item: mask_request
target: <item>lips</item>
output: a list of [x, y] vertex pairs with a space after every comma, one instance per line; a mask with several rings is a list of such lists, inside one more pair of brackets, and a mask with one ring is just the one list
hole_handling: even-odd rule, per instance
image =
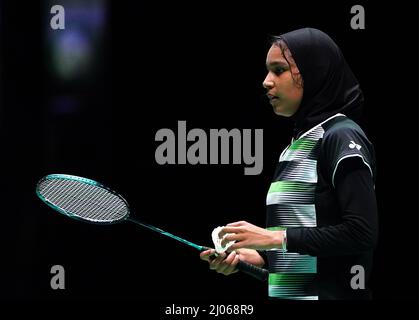
[[270, 101], [271, 102], [275, 101], [279, 99], [279, 97], [269, 94], [267, 94], [267, 96]]

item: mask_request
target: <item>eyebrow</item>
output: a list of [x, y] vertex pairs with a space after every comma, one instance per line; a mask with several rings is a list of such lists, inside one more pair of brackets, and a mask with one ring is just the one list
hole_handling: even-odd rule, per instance
[[280, 66], [283, 67], [287, 67], [288, 65], [289, 64], [285, 61], [281, 60], [277, 60], [273, 61], [271, 63], [267, 63], [266, 66], [267, 68], [272, 67]]

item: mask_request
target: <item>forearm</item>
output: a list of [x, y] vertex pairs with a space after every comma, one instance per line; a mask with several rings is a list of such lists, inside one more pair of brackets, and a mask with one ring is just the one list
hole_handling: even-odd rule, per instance
[[367, 251], [373, 249], [375, 242], [373, 234], [366, 229], [362, 230], [359, 227], [356, 223], [347, 222], [335, 226], [323, 227], [299, 228], [290, 228], [287, 232], [288, 243], [287, 248], [289, 252], [296, 252], [302, 254], [308, 254], [312, 256], [330, 256], [355, 254]]
[[288, 251], [315, 256], [326, 256], [355, 254], [370, 250], [375, 246], [377, 240], [378, 226], [377, 210], [374, 187], [367, 169], [357, 169], [341, 178], [336, 185], [336, 189], [339, 202], [342, 209], [342, 222], [336, 225], [330, 226], [303, 228], [291, 228], [287, 229], [287, 247]]

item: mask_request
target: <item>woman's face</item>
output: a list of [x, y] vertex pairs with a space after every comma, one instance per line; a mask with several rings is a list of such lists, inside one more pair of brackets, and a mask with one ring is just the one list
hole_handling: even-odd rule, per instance
[[288, 63], [283, 55], [280, 47], [273, 44], [268, 52], [266, 63], [268, 73], [263, 83], [264, 88], [267, 90], [267, 95], [275, 113], [282, 116], [289, 117], [293, 115], [297, 111], [303, 96], [303, 87], [297, 77], [302, 77], [292, 57], [287, 55]]

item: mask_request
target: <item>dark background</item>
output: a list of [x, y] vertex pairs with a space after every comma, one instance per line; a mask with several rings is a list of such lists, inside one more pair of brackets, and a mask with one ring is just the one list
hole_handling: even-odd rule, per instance
[[[291, 138], [292, 123], [275, 115], [265, 98], [261, 84], [265, 75], [265, 61], [269, 37], [306, 26], [316, 27], [326, 32], [337, 42], [360, 82], [366, 96], [366, 106], [362, 126], [376, 147], [378, 170], [376, 187], [380, 219], [380, 235], [372, 278], [372, 289], [376, 299], [418, 298], [414, 238], [418, 217], [411, 204], [415, 187], [408, 190], [407, 183], [414, 173], [408, 170], [416, 161], [409, 155], [413, 146], [408, 119], [414, 107], [412, 74], [410, 62], [413, 54], [403, 36], [409, 24], [409, 9], [402, 5], [388, 7], [358, 1], [332, 4], [321, 1], [309, 4], [297, 2], [268, 1], [250, 5], [209, 1], [192, 4], [176, 4], [105, 1], [62, 1], [66, 9], [76, 4], [82, 12], [67, 19], [66, 32], [77, 31], [84, 35], [80, 40], [70, 40], [67, 48], [82, 47], [81, 54], [90, 59], [73, 72], [62, 73], [55, 62], [54, 43], [60, 43], [60, 31], [49, 28], [51, 2], [32, 2], [23, 5], [2, 0], [0, 9], [1, 55], [1, 107], [0, 111], [2, 196], [1, 223], [2, 272], [0, 294], [6, 299], [44, 299], [129, 298], [141, 300], [180, 300], [190, 301], [220, 299], [267, 300], [267, 287], [242, 274], [226, 277], [210, 272], [195, 250], [131, 224], [101, 227], [77, 222], [55, 213], [36, 197], [34, 188], [39, 178], [50, 173], [74, 174], [98, 180], [118, 190], [130, 203], [134, 216], [199, 244], [211, 245], [210, 234], [214, 227], [242, 219], [263, 226], [265, 219], [265, 198], [277, 158]], [[176, 133], [178, 120], [186, 120], [188, 128], [264, 129], [264, 170], [260, 176], [244, 176], [244, 165], [157, 165], [153, 157], [158, 143], [153, 140], [159, 128], [170, 128]], [[50, 288], [50, 268], [58, 263], [66, 270], [66, 289], [55, 291]], [[366, 14], [366, 30], [352, 30], [350, 8], [356, 4], [363, 4]], [[95, 9], [83, 13], [90, 2]]]

